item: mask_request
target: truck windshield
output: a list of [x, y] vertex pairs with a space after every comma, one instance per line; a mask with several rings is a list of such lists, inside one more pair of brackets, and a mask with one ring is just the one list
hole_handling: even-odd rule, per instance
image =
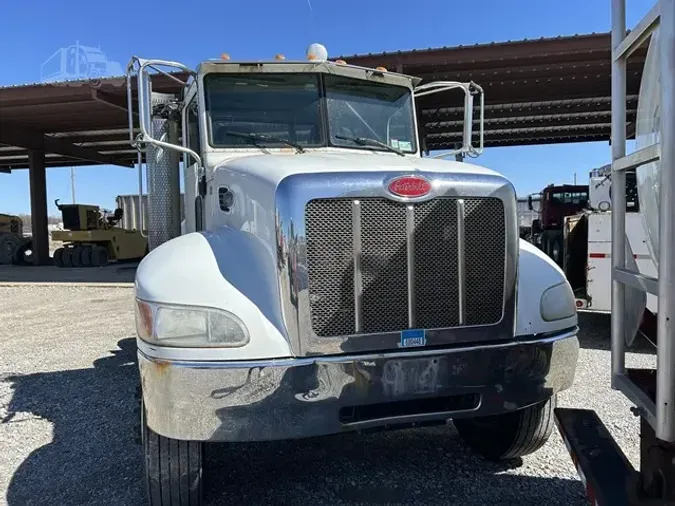
[[266, 73], [234, 74], [220, 73], [205, 75], [205, 99], [209, 131], [209, 142], [213, 147], [226, 148], [257, 146], [262, 147], [320, 147], [328, 145], [358, 149], [415, 153], [417, 148], [413, 117], [412, 97], [409, 88], [333, 75], [324, 75], [316, 73]]
[[[223, 74], [205, 75], [205, 97], [207, 114], [209, 119], [209, 135], [211, 145], [215, 147], [245, 147], [253, 145], [285, 148], [288, 144], [279, 140], [285, 140], [303, 147], [316, 147], [325, 145], [321, 116], [321, 100], [319, 74], [262, 73], [258, 74]], [[269, 138], [254, 138], [245, 134], [252, 134]]]
[[365, 149], [384, 149], [375, 145], [355, 142], [356, 138], [369, 139], [383, 143], [404, 152], [416, 152], [416, 146], [411, 93], [408, 88], [375, 82], [354, 79], [337, 75], [325, 75], [324, 79], [330, 137], [331, 145]]
[[549, 200], [550, 200], [557, 204], [579, 204], [583, 203], [588, 200], [588, 192], [556, 192], [554, 193], [549, 193]]

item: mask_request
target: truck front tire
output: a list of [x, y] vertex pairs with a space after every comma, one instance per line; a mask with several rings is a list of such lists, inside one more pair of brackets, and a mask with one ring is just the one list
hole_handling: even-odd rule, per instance
[[554, 424], [553, 411], [556, 405], [556, 395], [544, 402], [513, 412], [493, 416], [459, 419], [453, 421], [460, 435], [470, 448], [488, 460], [497, 461], [512, 459], [525, 456], [539, 450], [547, 441], [551, 435]]
[[157, 434], [148, 427], [145, 421], [144, 407], [141, 401], [141, 424], [147, 496], [149, 505], [201, 506], [203, 502], [203, 442], [185, 441], [168, 438]]

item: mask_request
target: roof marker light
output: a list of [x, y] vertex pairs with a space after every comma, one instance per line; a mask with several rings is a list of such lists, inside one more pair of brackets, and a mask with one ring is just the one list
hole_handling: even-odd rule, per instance
[[275, 60], [285, 60], [285, 56], [282, 54], [280, 53], [275, 55]]
[[227, 53], [222, 53], [221, 55], [221, 59], [224, 60], [230, 60], [230, 55]]
[[327, 49], [322, 44], [316, 43], [311, 43], [307, 50], [307, 59], [314, 61], [326, 61], [328, 57]]
[[337, 59], [336, 61], [335, 59], [335, 64], [344, 65], [348, 64], [347, 63], [347, 62], [341, 59]]
[[378, 66], [375, 70], [382, 72], [388, 72], [388, 69], [386, 67]]

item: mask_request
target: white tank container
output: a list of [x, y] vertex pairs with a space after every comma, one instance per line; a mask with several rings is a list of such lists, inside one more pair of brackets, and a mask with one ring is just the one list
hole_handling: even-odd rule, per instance
[[[659, 33], [658, 27], [652, 35], [644, 68], [638, 99], [636, 133], [636, 149], [642, 149], [659, 141], [660, 119], [660, 90], [659, 86], [660, 78]], [[649, 251], [658, 269], [659, 255], [659, 178], [660, 160], [643, 165], [636, 170], [638, 193]]]

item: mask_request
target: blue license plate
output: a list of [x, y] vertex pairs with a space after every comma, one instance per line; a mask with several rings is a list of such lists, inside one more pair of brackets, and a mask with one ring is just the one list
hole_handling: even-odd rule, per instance
[[404, 348], [413, 347], [425, 346], [426, 342], [425, 329], [408, 329], [401, 332], [401, 336], [400, 347]]

